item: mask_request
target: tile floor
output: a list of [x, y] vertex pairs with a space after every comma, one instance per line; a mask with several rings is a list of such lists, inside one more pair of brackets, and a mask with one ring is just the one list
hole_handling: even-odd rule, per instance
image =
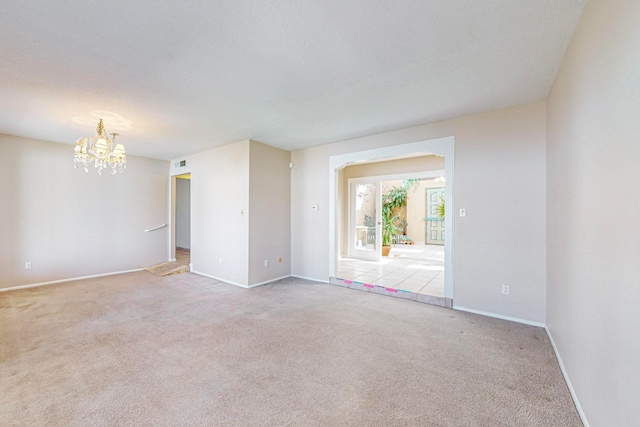
[[417, 245], [397, 245], [393, 247], [388, 257], [384, 257], [379, 261], [368, 261], [345, 257], [339, 259], [337, 278], [344, 279], [427, 295], [439, 297], [444, 297], [444, 247], [436, 245]]
[[[394, 245], [388, 257], [384, 257], [379, 261], [368, 261], [345, 257], [339, 259], [337, 278], [344, 279], [432, 296], [444, 298], [444, 247], [437, 245], [416, 245]], [[177, 262], [189, 266], [190, 258], [190, 251], [185, 249], [177, 248], [176, 253]]]
[[176, 262], [182, 265], [184, 265], [189, 266], [190, 262], [190, 249], [187, 249], [176, 247]]

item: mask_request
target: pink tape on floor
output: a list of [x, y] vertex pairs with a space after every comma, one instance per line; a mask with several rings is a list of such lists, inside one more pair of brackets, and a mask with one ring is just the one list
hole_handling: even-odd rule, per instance
[[362, 285], [365, 287], [370, 288], [374, 288], [375, 286], [370, 284], [366, 284], [366, 283]]
[[385, 288], [388, 292], [396, 292], [397, 294], [398, 290], [393, 288], [387, 288], [389, 287]]
[[343, 280], [344, 283], [348, 284], [352, 284], [353, 282], [350, 280]]

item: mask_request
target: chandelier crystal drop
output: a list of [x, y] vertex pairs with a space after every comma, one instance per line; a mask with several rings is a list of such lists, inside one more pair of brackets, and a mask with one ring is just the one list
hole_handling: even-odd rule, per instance
[[118, 172], [122, 172], [126, 167], [126, 160], [125, 149], [122, 144], [113, 144], [118, 133], [110, 133], [111, 137], [107, 137], [102, 119], [101, 118], [96, 129], [98, 135], [89, 137], [81, 137], [76, 142], [74, 160], [74, 167], [77, 168], [81, 163], [84, 167], [85, 173], [89, 171], [88, 167], [90, 163], [93, 163], [99, 175], [106, 167], [111, 167], [111, 174], [114, 175]]

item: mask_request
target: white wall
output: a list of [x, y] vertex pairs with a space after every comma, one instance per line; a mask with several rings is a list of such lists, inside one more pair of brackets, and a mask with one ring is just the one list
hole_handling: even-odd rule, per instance
[[640, 48], [640, 2], [633, 0], [608, 1], [589, 0], [548, 100], [548, 188], [547, 207], [548, 273], [547, 324], [583, 412], [591, 426], [637, 426], [640, 421], [640, 308], [640, 220]]
[[[251, 140], [250, 151], [250, 182], [249, 186], [250, 198], [249, 271], [249, 284], [252, 285], [291, 275], [291, 172], [289, 165], [291, 156], [290, 152], [265, 145]], [[268, 267], [264, 266], [264, 260], [268, 260]]]
[[[536, 103], [407, 129], [293, 152], [292, 203], [292, 274], [324, 281], [328, 280], [329, 219], [328, 214], [329, 192], [329, 156], [449, 136], [455, 137], [455, 207], [467, 209], [467, 218], [456, 218], [454, 240], [455, 274], [454, 304], [460, 307], [533, 322], [544, 322], [546, 293], [545, 282], [545, 167], [546, 114], [545, 103]], [[511, 295], [507, 297], [500, 294], [502, 284], [511, 284]], [[319, 204], [319, 211], [311, 211], [310, 205]]]
[[191, 229], [190, 224], [190, 179], [177, 178], [176, 181], [176, 228], [176, 246], [185, 249], [190, 249], [190, 233]]
[[192, 271], [244, 286], [248, 285], [249, 191], [249, 139], [186, 157], [187, 166], [176, 170], [172, 161], [172, 174], [191, 173], [191, 227], [193, 231], [191, 241], [191, 257]]
[[[144, 230], [168, 222], [167, 195], [167, 162], [128, 155], [128, 169], [114, 176], [107, 172], [100, 177], [92, 166], [89, 173], [73, 168], [73, 146], [5, 135], [0, 135], [0, 198], [2, 205], [0, 220], [0, 287], [8, 287], [144, 268], [167, 260], [169, 256], [167, 249], [169, 234], [167, 227], [147, 234]], [[25, 261], [32, 261], [32, 270], [24, 270]]]
[[[290, 275], [290, 233], [291, 173], [289, 168], [290, 152], [265, 145], [255, 141], [246, 140], [210, 150], [171, 162], [172, 175], [191, 173], [191, 226], [193, 231], [191, 242], [192, 271], [245, 287]], [[186, 159], [186, 167], [175, 168], [175, 162]], [[269, 260], [269, 267], [264, 267], [264, 259]]]
[[[327, 175], [331, 145], [323, 145], [311, 149], [294, 151], [291, 154], [293, 165], [291, 179], [292, 192], [291, 211], [291, 274], [299, 277], [328, 282], [329, 262], [329, 180]], [[312, 205], [317, 205], [319, 210], [312, 210]]]

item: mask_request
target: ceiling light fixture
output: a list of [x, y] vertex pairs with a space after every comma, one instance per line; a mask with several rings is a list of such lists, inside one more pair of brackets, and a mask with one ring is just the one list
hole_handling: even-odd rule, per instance
[[119, 134], [115, 133], [111, 133], [111, 138], [107, 137], [102, 119], [101, 118], [96, 129], [98, 135], [89, 137], [81, 137], [76, 142], [74, 160], [74, 167], [77, 168], [79, 164], [83, 164], [85, 172], [88, 172], [88, 165], [93, 162], [100, 176], [103, 169], [111, 167], [112, 176], [118, 172], [122, 172], [126, 167], [126, 160], [125, 149], [123, 145], [118, 143], [114, 145], [115, 137]]

